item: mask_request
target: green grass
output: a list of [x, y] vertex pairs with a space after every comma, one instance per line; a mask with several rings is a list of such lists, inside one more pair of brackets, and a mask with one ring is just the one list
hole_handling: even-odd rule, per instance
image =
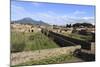
[[24, 63], [17, 65], [15, 65], [15, 67], [20, 66], [26, 66], [37, 65], [50, 64], [54, 64], [67, 62], [70, 60], [76, 60], [76, 58], [72, 55], [68, 55], [62, 54], [64, 55], [55, 56], [57, 57], [52, 57], [45, 59], [37, 61], [32, 61]]
[[69, 34], [63, 34], [69, 37], [81, 40], [85, 41], [89, 41], [93, 38], [92, 37], [91, 35], [83, 35], [73, 33]]
[[73, 34], [68, 35], [73, 38], [75, 38], [81, 40], [88, 41], [92, 39], [92, 36], [90, 35], [86, 35], [85, 37], [85, 35]]
[[11, 52], [19, 52], [24, 51], [37, 50], [46, 49], [59, 47], [59, 46], [46, 36], [43, 34], [39, 32], [37, 33], [29, 33], [15, 32], [11, 32]]

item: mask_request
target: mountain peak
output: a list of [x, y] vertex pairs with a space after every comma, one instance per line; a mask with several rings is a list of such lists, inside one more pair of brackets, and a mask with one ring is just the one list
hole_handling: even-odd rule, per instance
[[[23, 20], [34, 20], [32, 18], [26, 17], [27, 18], [23, 18]], [[22, 20], [22, 19], [21, 18], [21, 20]]]
[[32, 18], [28, 17], [25, 18], [18, 20], [13, 22], [17, 23], [26, 24], [31, 24], [38, 25], [36, 24], [43, 25], [50, 25], [46, 23], [41, 20], [37, 21], [38, 20], [33, 20]]

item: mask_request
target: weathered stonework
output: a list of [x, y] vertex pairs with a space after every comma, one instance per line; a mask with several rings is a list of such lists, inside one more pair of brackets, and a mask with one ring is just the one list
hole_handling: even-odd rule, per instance
[[37, 32], [41, 31], [41, 28], [40, 28], [36, 26], [25, 24], [21, 24], [15, 23], [17, 24], [11, 24], [11, 31], [18, 32]]

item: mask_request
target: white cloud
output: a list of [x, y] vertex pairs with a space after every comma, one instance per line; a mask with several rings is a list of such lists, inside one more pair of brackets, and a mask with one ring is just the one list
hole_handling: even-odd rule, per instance
[[[25, 8], [17, 5], [12, 4], [11, 7], [11, 20], [16, 20], [26, 17], [30, 16], [31, 15], [28, 11], [24, 9]], [[24, 14], [25, 14], [25, 15], [24, 16]], [[17, 18], [18, 19], [16, 19], [16, 18]]]
[[64, 16], [61, 16], [52, 11], [48, 11], [46, 12], [42, 13], [44, 12], [40, 13], [38, 13], [38, 12], [33, 15], [32, 18], [37, 20], [41, 20], [46, 22], [50, 24], [54, 24], [63, 25], [65, 24], [63, 17]]
[[72, 14], [75, 15], [79, 15], [86, 14], [86, 12], [77, 10]]
[[37, 7], [41, 6], [42, 4], [34, 2], [32, 2], [32, 6], [33, 5]]
[[[27, 11], [29, 10], [25, 10], [24, 7], [13, 5], [11, 6], [12, 10], [11, 8], [12, 14], [11, 14], [13, 19], [13, 17], [17, 17], [17, 19], [20, 19], [26, 17], [30, 17], [34, 19], [35, 20], [41, 20], [50, 24], [64, 25], [68, 23], [74, 23], [81, 20], [81, 19], [84, 20], [91, 21], [89, 22], [94, 23], [94, 17], [93, 17], [89, 16], [91, 17], [86, 16], [80, 17], [82, 16], [78, 16], [75, 14], [83, 14], [86, 12], [75, 11], [75, 12], [71, 14], [67, 14], [61, 15], [63, 14], [57, 14], [56, 12], [50, 11], [43, 12], [39, 12], [32, 14], [29, 12]], [[33, 4], [38, 6], [40, 4], [37, 3], [35, 3]], [[15, 13], [16, 15], [17, 16], [14, 15]], [[25, 13], [25, 17], [24, 15]]]
[[84, 17], [82, 18], [87, 20], [90, 19], [94, 19], [94, 17]]
[[72, 23], [81, 22], [87, 21], [91, 23], [94, 23], [94, 17], [88, 17], [84, 16], [82, 17], [78, 16], [78, 17], [74, 15], [70, 15], [64, 14], [66, 15], [60, 15], [52, 11], [46, 11], [48, 12], [34, 14], [33, 18], [37, 18], [36, 19], [38, 18], [38, 20], [41, 20], [46, 22], [50, 24], [52, 24], [63, 25]]

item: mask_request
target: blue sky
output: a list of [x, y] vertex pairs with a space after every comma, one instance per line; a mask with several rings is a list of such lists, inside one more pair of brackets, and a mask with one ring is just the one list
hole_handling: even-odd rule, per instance
[[47, 3], [31, 2], [27, 2], [15, 1], [11, 1], [11, 20], [14, 21], [12, 20], [17, 20], [27, 17], [29, 17], [35, 20], [41, 20], [47, 23], [51, 24], [64, 25], [68, 23], [79, 22], [83, 20], [86, 20], [93, 24], [95, 21], [95, 11], [94, 13], [95, 9], [95, 6], [91, 6], [87, 5], [89, 6], [84, 5], [83, 7], [83, 5], [79, 5], [65, 4], [61, 4]]

